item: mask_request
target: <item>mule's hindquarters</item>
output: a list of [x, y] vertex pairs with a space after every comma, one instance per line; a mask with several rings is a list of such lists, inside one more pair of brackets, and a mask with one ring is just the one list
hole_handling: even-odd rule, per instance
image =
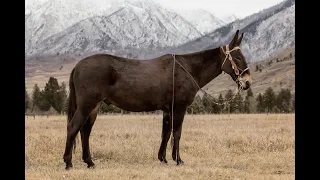
[[75, 138], [80, 130], [81, 136], [83, 154], [82, 157], [83, 161], [88, 164], [88, 168], [93, 167], [94, 163], [92, 162], [89, 147], [89, 138], [91, 131], [93, 125], [96, 119], [99, 108], [98, 102], [90, 102], [91, 98], [87, 94], [83, 94], [79, 101], [76, 91], [73, 79], [74, 75], [75, 69], [73, 69], [70, 75], [69, 85], [70, 89], [67, 113], [68, 115], [67, 132], [67, 136], [65, 150], [63, 158], [66, 165], [66, 169], [72, 168], [72, 148], [75, 144]]
[[[67, 131], [69, 131], [69, 126], [71, 126], [71, 121], [75, 113], [76, 109], [76, 101], [75, 90], [73, 80], [74, 69], [72, 69], [69, 80], [69, 94], [68, 99], [67, 118]], [[68, 137], [67, 139], [64, 156], [63, 155], [64, 161], [67, 164], [66, 169], [72, 167], [71, 159], [72, 157], [71, 150], [68, 149], [71, 149], [73, 145], [75, 150], [76, 145], [75, 138], [73, 141], [69, 142], [68, 141]], [[69, 134], [68, 132], [67, 134]]]

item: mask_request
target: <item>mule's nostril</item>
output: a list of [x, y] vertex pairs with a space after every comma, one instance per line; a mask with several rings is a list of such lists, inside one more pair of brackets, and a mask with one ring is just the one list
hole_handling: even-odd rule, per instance
[[250, 87], [251, 83], [248, 81], [246, 81], [246, 87]]

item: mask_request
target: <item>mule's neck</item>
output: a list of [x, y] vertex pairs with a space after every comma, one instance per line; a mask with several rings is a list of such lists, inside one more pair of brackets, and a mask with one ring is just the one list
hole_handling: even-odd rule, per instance
[[220, 49], [220, 47], [216, 48], [207, 50], [203, 52], [202, 57], [202, 65], [200, 73], [198, 77], [198, 81], [199, 85], [201, 88], [207, 84], [212, 80], [222, 73], [222, 69], [221, 68], [222, 62], [221, 57], [222, 57]]

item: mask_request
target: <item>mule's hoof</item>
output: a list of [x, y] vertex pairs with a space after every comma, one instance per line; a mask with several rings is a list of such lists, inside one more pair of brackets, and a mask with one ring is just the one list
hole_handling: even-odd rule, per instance
[[184, 165], [184, 161], [180, 160], [178, 162], [177, 160], [177, 165]]
[[159, 159], [161, 163], [167, 163], [167, 161], [165, 157], [163, 157], [159, 156], [158, 159]]
[[70, 164], [66, 164], [65, 170], [70, 170], [73, 166], [71, 162]]
[[87, 168], [92, 169], [96, 168], [95, 167], [95, 165], [92, 161], [92, 163], [88, 163]]
[[176, 154], [172, 154], [172, 157], [173, 161], [176, 161]]
[[163, 163], [167, 164], [168, 163], [166, 159], [164, 157], [161, 161], [161, 163]]

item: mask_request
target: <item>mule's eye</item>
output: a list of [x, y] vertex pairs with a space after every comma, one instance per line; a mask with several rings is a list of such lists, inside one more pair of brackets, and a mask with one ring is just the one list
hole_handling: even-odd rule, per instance
[[242, 61], [242, 58], [239, 56], [238, 55], [235, 59], [239, 61]]

